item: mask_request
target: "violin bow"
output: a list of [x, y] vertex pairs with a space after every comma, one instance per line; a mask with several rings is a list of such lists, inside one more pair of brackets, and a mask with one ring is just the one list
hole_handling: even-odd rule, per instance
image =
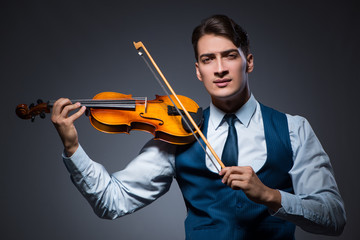
[[[216, 153], [206, 138], [189, 113], [183, 105], [179, 98], [177, 96], [175, 92], [157, 65], [144, 45], [141, 41], [137, 42], [133, 42], [135, 48], [139, 51], [139, 55], [142, 56], [142, 54], [140, 51], [141, 47], [143, 49], [153, 65], [156, 70], [169, 90], [183, 110], [183, 111], [193, 126], [212, 154], [218, 163], [223, 169], [225, 166]], [[210, 159], [217, 170], [219, 171], [219, 170], [214, 162], [212, 158], [206, 150], [202, 145], [199, 139], [194, 132], [195, 131], [192, 131], [195, 137]], [[159, 80], [160, 84], [163, 88], [165, 92], [167, 92], [165, 88], [163, 86]], [[149, 65], [147, 66], [152, 70]], [[174, 106], [177, 108], [175, 103]], [[145, 59], [143, 60], [147, 63]], [[157, 78], [155, 74], [153, 75]], [[180, 111], [178, 112], [182, 115]], [[184, 120], [187, 122], [185, 118]]]

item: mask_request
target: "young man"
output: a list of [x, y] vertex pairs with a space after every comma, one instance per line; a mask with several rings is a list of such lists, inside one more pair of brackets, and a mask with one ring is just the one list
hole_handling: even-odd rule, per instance
[[[218, 172], [219, 166], [215, 166], [205, 154], [197, 142], [181, 147], [154, 140], [148, 142], [137, 157], [123, 170], [110, 175], [101, 165], [91, 160], [79, 144], [74, 122], [86, 110], [77, 103], [73, 104], [67, 99], [59, 99], [53, 106], [52, 120], [63, 142], [65, 149], [63, 158], [75, 185], [88, 200], [99, 217], [113, 219], [135, 211], [145, 206], [167, 192], [175, 176], [184, 197], [188, 212], [185, 223], [186, 239], [294, 239], [295, 224], [310, 232], [331, 235], [340, 235], [346, 222], [344, 206], [335, 181], [329, 159], [320, 144], [309, 124], [304, 118], [280, 113], [257, 102], [249, 87], [248, 74], [253, 71], [253, 57], [249, 51], [249, 43], [247, 35], [243, 29], [226, 16], [216, 15], [205, 20], [194, 30], [192, 39], [196, 60], [195, 66], [198, 79], [202, 81], [211, 98], [210, 107], [204, 111], [204, 123], [202, 129], [208, 140], [227, 167]], [[69, 112], [81, 108], [69, 117]]]

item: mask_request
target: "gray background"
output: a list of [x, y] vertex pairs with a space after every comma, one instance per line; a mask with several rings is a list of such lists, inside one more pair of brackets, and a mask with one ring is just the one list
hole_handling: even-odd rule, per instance
[[[186, 214], [184, 204], [176, 182], [172, 186], [170, 192], [146, 208], [131, 215], [112, 221], [99, 219], [71, 182], [61, 159], [62, 145], [48, 115], [45, 121], [39, 118], [33, 123], [16, 118], [14, 111], [17, 104], [34, 102], [39, 98], [46, 100], [62, 97], [77, 98], [91, 98], [99, 92], [112, 91], [152, 98], [157, 94], [164, 94], [132, 45], [132, 41], [143, 41], [157, 63], [177, 93], [191, 98], [205, 108], [210, 99], [195, 75], [193, 54], [190, 39], [192, 29], [204, 18], [216, 13], [228, 14], [248, 30], [255, 61], [255, 70], [250, 76], [250, 87], [259, 101], [285, 112], [304, 116], [309, 120], [331, 159], [339, 187], [346, 204], [348, 223], [343, 234], [339, 239], [359, 239], [359, 190], [357, 178], [360, 163], [357, 151], [359, 144], [358, 108], [359, 70], [359, 10], [354, 1], [130, 1], [2, 1], [0, 5], [1, 32], [0, 59], [2, 92], [1, 135], [1, 232], [1, 239], [184, 239], [183, 221]], [[104, 165], [110, 172], [122, 169], [138, 152], [142, 145], [151, 138], [151, 134], [135, 131], [130, 134], [104, 134], [92, 128], [85, 116], [76, 121], [81, 143], [91, 157]], [[296, 235], [298, 239], [334, 239], [306, 233], [299, 228]]]

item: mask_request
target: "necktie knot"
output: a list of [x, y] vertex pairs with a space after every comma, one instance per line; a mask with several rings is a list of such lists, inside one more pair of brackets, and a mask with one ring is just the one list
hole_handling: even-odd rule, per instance
[[228, 124], [230, 127], [233, 127], [236, 119], [237, 119], [236, 115], [234, 114], [226, 114], [224, 117], [224, 119]]

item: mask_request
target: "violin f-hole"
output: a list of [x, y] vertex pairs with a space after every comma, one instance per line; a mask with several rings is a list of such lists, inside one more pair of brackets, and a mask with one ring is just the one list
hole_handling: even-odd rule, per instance
[[158, 121], [159, 121], [159, 125], [163, 125], [164, 123], [164, 121], [160, 119], [151, 117], [146, 117], [142, 115], [145, 113], [140, 113], [139, 116], [145, 119], [153, 120]]

